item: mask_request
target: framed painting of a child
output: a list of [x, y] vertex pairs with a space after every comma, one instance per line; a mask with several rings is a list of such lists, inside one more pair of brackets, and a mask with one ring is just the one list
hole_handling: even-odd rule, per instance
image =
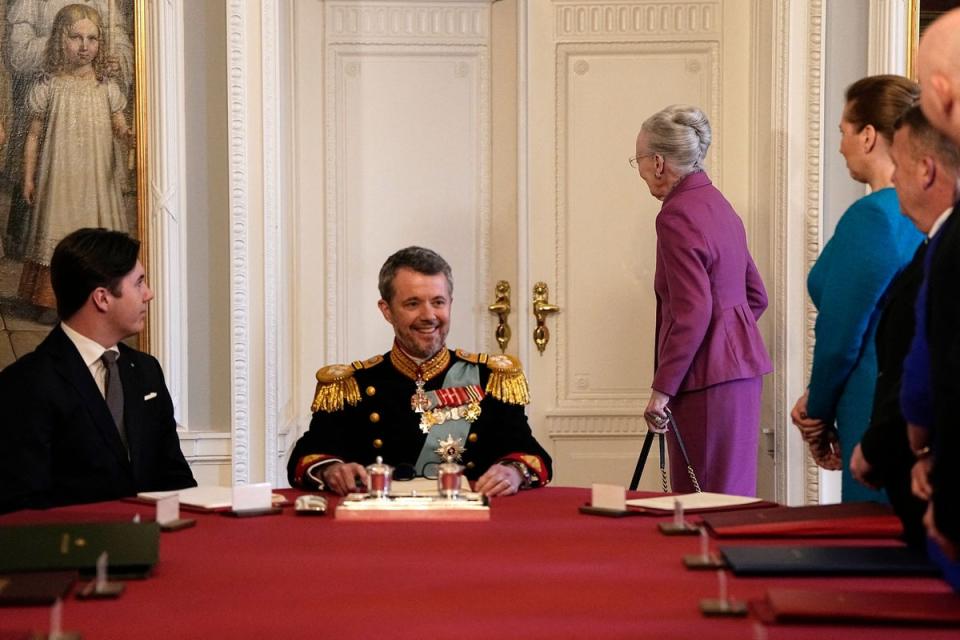
[[78, 227], [103, 227], [122, 230], [143, 240], [138, 191], [137, 135], [136, 14], [140, 0], [0, 0], [3, 60], [0, 66], [0, 142], [0, 248], [0, 367], [32, 350], [56, 321], [56, 306], [49, 278], [50, 257], [58, 241]]

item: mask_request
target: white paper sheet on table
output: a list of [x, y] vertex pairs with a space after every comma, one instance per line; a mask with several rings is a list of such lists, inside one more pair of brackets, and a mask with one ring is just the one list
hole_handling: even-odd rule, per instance
[[630, 499], [625, 502], [627, 506], [641, 507], [673, 512], [675, 501], [679, 501], [685, 510], [698, 509], [708, 509], [740, 506], [760, 502], [759, 498], [717, 493], [704, 492], [698, 493], [671, 495], [650, 498]]
[[229, 508], [232, 503], [232, 487], [212, 486], [198, 486], [179, 490], [147, 492], [139, 492], [136, 497], [149, 502], [154, 502], [164, 497], [178, 494], [180, 505], [203, 509], [216, 509]]

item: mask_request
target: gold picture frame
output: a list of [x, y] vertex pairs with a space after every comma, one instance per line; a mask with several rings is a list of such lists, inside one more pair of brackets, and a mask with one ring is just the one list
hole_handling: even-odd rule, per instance
[[[0, 0], [0, 42], [4, 54], [0, 66], [0, 122], [5, 130], [0, 153], [0, 368], [34, 349], [56, 322], [48, 276], [43, 271], [55, 242], [78, 226], [104, 226], [126, 230], [141, 241], [141, 260], [150, 274], [147, 199], [147, 109], [146, 74], [146, 0], [89, 0], [84, 4], [96, 13], [88, 18], [64, 8], [76, 0]], [[78, 113], [68, 110], [66, 80], [77, 75], [66, 67], [78, 59], [68, 59], [67, 43], [57, 50], [47, 45], [59, 13], [63, 12], [63, 21], [100, 23], [96, 33], [99, 53], [88, 62], [98, 85], [96, 91], [107, 97]], [[71, 155], [72, 140], [97, 138], [88, 153]], [[70, 184], [89, 184], [95, 180], [97, 195], [76, 196]], [[148, 327], [129, 342], [149, 351]], [[73, 209], [63, 204], [82, 200], [90, 205]], [[57, 162], [51, 158], [55, 149], [70, 162]], [[27, 159], [32, 158], [34, 182], [30, 183]], [[26, 142], [31, 131], [36, 142], [31, 148]], [[91, 166], [109, 167], [97, 172], [94, 180]], [[117, 127], [119, 113], [125, 127]], [[37, 273], [34, 280], [24, 272]]]
[[948, 11], [954, 8], [960, 7], [960, 0], [908, 0], [908, 15], [907, 26], [908, 30], [906, 66], [908, 75], [911, 79], [917, 80], [916, 59], [920, 37], [929, 24]]

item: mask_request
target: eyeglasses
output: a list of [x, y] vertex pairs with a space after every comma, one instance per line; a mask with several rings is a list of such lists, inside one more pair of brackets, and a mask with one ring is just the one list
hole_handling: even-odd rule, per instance
[[655, 153], [647, 153], [645, 154], [639, 154], [635, 156], [628, 158], [628, 163], [632, 168], [637, 169], [639, 164], [639, 161], [644, 158], [649, 157], [656, 155]]
[[[401, 482], [415, 479], [418, 475], [415, 466], [409, 463], [399, 463], [394, 469], [392, 479]], [[423, 477], [429, 479], [433, 480], [437, 479], [439, 472], [439, 463], [435, 462], [428, 462], [424, 465], [423, 472]]]

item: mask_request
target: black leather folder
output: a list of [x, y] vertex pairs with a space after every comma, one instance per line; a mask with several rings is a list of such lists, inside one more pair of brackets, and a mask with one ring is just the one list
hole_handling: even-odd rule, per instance
[[939, 568], [930, 562], [922, 551], [903, 546], [740, 546], [736, 547], [720, 547], [719, 551], [733, 572], [738, 576], [799, 575], [868, 575], [887, 576], [910, 575], [939, 575]]
[[85, 575], [95, 574], [97, 560], [103, 551], [108, 552], [108, 573], [114, 577], [147, 577], [157, 561], [160, 529], [157, 523], [112, 522], [108, 523], [74, 523], [8, 526], [0, 527], [0, 573], [37, 571], [76, 570]]
[[52, 572], [19, 573], [0, 575], [0, 606], [52, 605], [58, 597], [63, 599], [78, 576], [76, 571], [58, 571]]

